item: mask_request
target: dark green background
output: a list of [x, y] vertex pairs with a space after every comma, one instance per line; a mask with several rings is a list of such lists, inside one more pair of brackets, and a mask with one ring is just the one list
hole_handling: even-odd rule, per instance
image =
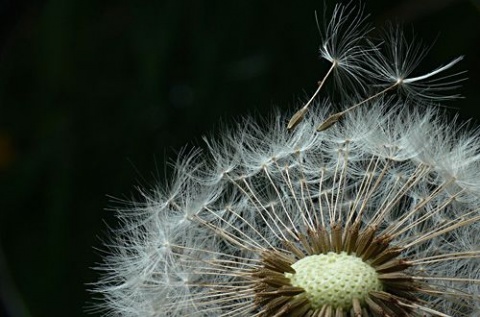
[[[328, 66], [318, 59], [319, 38], [314, 17], [314, 10], [323, 11], [323, 1], [178, 1], [112, 1], [89, 0], [10, 1], [2, 0], [0, 4], [0, 288], [3, 306], [0, 315], [15, 316], [83, 316], [90, 296], [85, 284], [96, 280], [97, 274], [89, 268], [101, 259], [93, 247], [101, 245], [99, 237], [106, 235], [106, 224], [116, 227], [116, 219], [105, 208], [112, 205], [107, 195], [127, 198], [135, 195], [135, 185], [150, 187], [165, 176], [165, 158], [173, 158], [184, 144], [200, 144], [200, 135], [216, 131], [221, 120], [228, 123], [245, 114], [266, 114], [273, 106], [288, 110], [313, 91]], [[480, 40], [480, 8], [471, 1], [392, 1], [376, 0], [365, 3], [374, 24], [380, 27], [386, 20], [398, 18], [414, 25], [417, 34], [428, 42], [438, 39], [424, 65], [427, 70], [449, 61], [456, 56], [465, 54], [466, 58], [457, 69], [468, 69], [470, 79], [459, 92], [468, 98], [446, 105], [456, 108], [464, 118], [476, 117], [480, 107]], [[333, 2], [326, 1], [331, 9]]]

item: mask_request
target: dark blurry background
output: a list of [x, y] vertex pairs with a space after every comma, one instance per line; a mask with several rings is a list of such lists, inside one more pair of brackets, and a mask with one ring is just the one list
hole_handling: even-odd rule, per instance
[[[97, 280], [97, 273], [90, 269], [101, 257], [93, 248], [102, 246], [99, 237], [105, 237], [107, 225], [116, 227], [107, 194], [120, 198], [134, 196], [136, 184], [148, 187], [157, 180], [165, 177], [165, 162], [186, 144], [201, 144], [199, 136], [215, 131], [220, 121], [231, 123], [240, 116], [251, 114], [266, 114], [273, 106], [288, 110], [311, 93], [328, 66], [318, 59], [317, 49], [320, 42], [314, 15], [315, 10], [323, 12], [323, 0], [283, 1], [205, 1], [165, 0], [161, 1], [81, 0], [0, 0], [0, 289], [1, 301], [0, 316], [83, 316], [90, 297], [86, 284]], [[421, 0], [395, 1], [366, 1], [367, 12], [372, 14], [371, 21], [379, 27], [388, 19], [400, 19], [413, 25], [419, 37], [436, 44], [423, 64], [428, 70], [463, 54], [467, 57], [456, 69], [468, 69], [469, 80], [460, 91], [467, 99], [445, 104], [460, 112], [462, 117], [476, 117], [480, 107], [480, 6], [474, 1]], [[325, 1], [331, 9], [334, 1]]]

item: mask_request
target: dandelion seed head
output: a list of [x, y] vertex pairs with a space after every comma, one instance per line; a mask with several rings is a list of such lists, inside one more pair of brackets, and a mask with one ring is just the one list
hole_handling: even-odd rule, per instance
[[[367, 316], [385, 313], [395, 316], [436, 316], [474, 316], [479, 270], [477, 234], [479, 214], [478, 192], [464, 185], [464, 179], [444, 172], [444, 165], [433, 164], [432, 153], [443, 147], [445, 153], [459, 153], [453, 150], [470, 137], [460, 134], [448, 144], [425, 143], [423, 147], [418, 146], [417, 132], [424, 126], [429, 131], [451, 131], [435, 110], [429, 110], [426, 117], [420, 112], [376, 101], [369, 110], [372, 117], [383, 119], [362, 136], [351, 135], [350, 127], [370, 120], [363, 111], [349, 113], [341, 123], [321, 133], [315, 133], [315, 127], [331, 110], [325, 107], [306, 119], [290, 134], [280, 123], [287, 121], [283, 114], [272, 115], [272, 123], [261, 127], [249, 117], [225, 138], [231, 140], [248, 139], [249, 147], [243, 147], [234, 168], [225, 173], [225, 163], [215, 159], [230, 147], [218, 147], [203, 154], [194, 152], [195, 159], [182, 157], [182, 161], [194, 162], [192, 168], [182, 162], [178, 164], [189, 176], [183, 178], [182, 191], [175, 189], [176, 195], [163, 195], [155, 191], [142, 203], [135, 203], [134, 210], [119, 211], [126, 227], [117, 233], [110, 247], [112, 251], [103, 268], [106, 274], [97, 289], [106, 299], [105, 305], [120, 316], [293, 316], [324, 311], [329, 316], [339, 310], [340, 316], [361, 311]], [[335, 264], [330, 270], [321, 262], [337, 257], [340, 263], [344, 257], [356, 260], [346, 268]], [[292, 148], [288, 150], [280, 149], [274, 141], [268, 142], [264, 136], [280, 135]], [[356, 278], [362, 274], [370, 277], [348, 282], [348, 274]], [[258, 145], [263, 151], [263, 155], [254, 154]], [[313, 258], [313, 268], [303, 268]], [[384, 149], [386, 144], [395, 149], [393, 153]], [[202, 165], [197, 165], [202, 154], [204, 158]]]
[[[93, 290], [101, 296], [108, 316], [249, 316], [260, 317], [433, 316], [477, 316], [480, 309], [480, 234], [480, 154], [479, 132], [460, 128], [434, 107], [418, 107], [419, 100], [441, 100], [439, 93], [450, 84], [445, 82], [435, 88], [429, 84], [456, 64], [457, 59], [424, 75], [410, 77], [415, 63], [409, 59], [420, 55], [399, 35], [392, 42], [394, 55], [382, 54], [382, 46], [362, 40], [370, 28], [364, 25], [365, 18], [350, 5], [338, 5], [328, 25], [321, 55], [341, 71], [333, 76], [352, 76], [354, 92], [345, 96], [341, 111], [327, 99], [317, 100], [316, 93], [294, 116], [275, 110], [268, 119], [258, 120], [248, 117], [216, 138], [205, 137], [205, 151], [181, 152], [173, 167], [174, 173], [170, 181], [150, 190], [139, 189], [140, 199], [134, 202], [122, 201], [117, 213], [123, 226], [112, 233], [104, 262], [99, 268], [104, 274]], [[395, 88], [410, 89], [407, 99]], [[376, 85], [364, 85], [370, 78]], [[321, 83], [329, 78], [330, 70]]]

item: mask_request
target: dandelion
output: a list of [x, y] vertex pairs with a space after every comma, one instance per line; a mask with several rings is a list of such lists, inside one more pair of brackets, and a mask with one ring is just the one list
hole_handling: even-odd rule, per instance
[[330, 76], [347, 76], [353, 90], [342, 111], [332, 114], [334, 107], [329, 100], [317, 101], [316, 94], [292, 117], [276, 112], [262, 124], [248, 118], [216, 139], [206, 139], [207, 152], [182, 153], [175, 166], [175, 174], [170, 184], [148, 191], [141, 190], [143, 201], [130, 203], [118, 213], [125, 227], [115, 232], [105, 263], [99, 268], [105, 272], [95, 289], [102, 297], [109, 314], [117, 316], [309, 316], [339, 317], [346, 316], [479, 316], [480, 252], [479, 246], [480, 212], [480, 151], [479, 134], [458, 129], [435, 108], [418, 105], [451, 97], [440, 95], [457, 82], [455, 75], [442, 75], [461, 59], [456, 59], [426, 74], [411, 76], [419, 52], [407, 45], [396, 28], [389, 46], [366, 39], [370, 29], [354, 7], [338, 5], [334, 11], [321, 48], [321, 55], [332, 64], [322, 83]]

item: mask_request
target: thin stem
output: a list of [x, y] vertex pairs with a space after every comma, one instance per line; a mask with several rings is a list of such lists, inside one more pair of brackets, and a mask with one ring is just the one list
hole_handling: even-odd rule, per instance
[[337, 61], [334, 61], [331, 66], [330, 68], [324, 77], [319, 83], [318, 87], [312, 96], [306, 104], [292, 116], [287, 126], [287, 130], [290, 131], [298, 125], [303, 119], [305, 114], [308, 109], [308, 108], [320, 91], [324, 84], [326, 80], [333, 70], [337, 65]]
[[331, 115], [325, 120], [317, 127], [317, 131], [323, 131], [329, 128], [343, 117], [343, 115], [353, 110], [363, 104], [379, 96], [401, 84], [401, 81], [399, 81], [394, 84], [377, 93], [350, 107], [344, 110]]

